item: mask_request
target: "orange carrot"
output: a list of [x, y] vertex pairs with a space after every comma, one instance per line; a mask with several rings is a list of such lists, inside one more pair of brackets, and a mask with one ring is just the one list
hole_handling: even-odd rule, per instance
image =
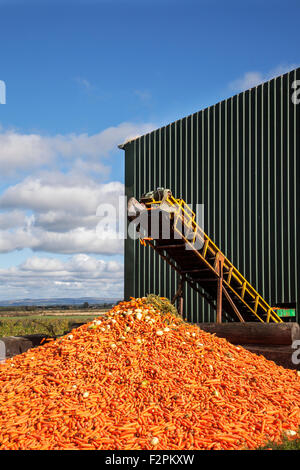
[[180, 450], [187, 449], [237, 449], [258, 447], [268, 440], [279, 442], [283, 433], [297, 430], [300, 423], [300, 381], [296, 371], [286, 370], [265, 359], [206, 332], [168, 313], [162, 313], [143, 299], [132, 298], [129, 302], [121, 302], [103, 317], [72, 331], [72, 335], [68, 335], [56, 340], [45, 340], [42, 346], [12, 358], [0, 365], [0, 449], [112, 449]]

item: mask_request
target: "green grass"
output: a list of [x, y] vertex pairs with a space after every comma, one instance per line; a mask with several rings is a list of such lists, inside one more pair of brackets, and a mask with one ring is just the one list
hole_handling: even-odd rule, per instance
[[265, 450], [269, 449], [276, 450], [300, 450], [300, 438], [293, 439], [289, 440], [287, 437], [283, 437], [282, 442], [281, 444], [276, 444], [272, 442], [267, 443], [263, 446], [258, 448], [257, 450]]
[[300, 428], [299, 426], [297, 436], [293, 438], [288, 438], [284, 433], [281, 439], [281, 443], [279, 444], [270, 441], [268, 442], [262, 446], [261, 446], [256, 450], [270, 450], [268, 449], [275, 450], [300, 450]]
[[100, 315], [95, 313], [95, 315], [90, 315], [86, 316], [82, 315], [66, 316], [43, 316], [33, 315], [22, 317], [0, 317], [0, 337], [11, 336], [19, 336], [33, 334], [46, 334], [51, 336], [55, 336], [63, 334], [70, 329], [71, 324], [76, 323], [86, 323], [91, 321]]

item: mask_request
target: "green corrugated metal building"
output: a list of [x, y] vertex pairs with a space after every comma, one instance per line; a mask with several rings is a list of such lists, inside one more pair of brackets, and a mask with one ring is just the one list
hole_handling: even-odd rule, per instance
[[[125, 150], [125, 176], [126, 196], [139, 198], [143, 193], [158, 187], [170, 188], [175, 197], [184, 199], [194, 210], [197, 203], [204, 204], [204, 229], [208, 235], [263, 297], [273, 306], [295, 309], [299, 322], [300, 299], [300, 275], [298, 271], [300, 251], [299, 209], [300, 205], [300, 94], [300, 68], [290, 72], [133, 140], [119, 146]], [[153, 293], [172, 298], [177, 288], [176, 275], [166, 263], [149, 247], [144, 248], [141, 244], [128, 238], [125, 242], [125, 298]], [[215, 312], [204, 300], [187, 286], [185, 292], [184, 311], [190, 321], [215, 321]]]

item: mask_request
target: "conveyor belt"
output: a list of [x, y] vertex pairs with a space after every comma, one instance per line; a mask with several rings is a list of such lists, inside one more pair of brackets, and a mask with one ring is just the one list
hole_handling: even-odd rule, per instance
[[181, 299], [181, 314], [182, 312], [182, 292], [185, 281], [217, 309], [217, 322], [221, 322], [224, 317], [232, 321], [282, 322], [282, 320], [270, 306], [227, 258], [200, 227], [196, 222], [195, 214], [182, 199], [175, 199], [169, 190], [163, 199], [157, 200], [153, 198], [142, 198], [138, 204], [140, 217], [136, 220], [141, 234], [141, 244], [147, 244], [153, 249], [178, 272], [180, 279], [178, 290], [173, 300], [177, 298]]

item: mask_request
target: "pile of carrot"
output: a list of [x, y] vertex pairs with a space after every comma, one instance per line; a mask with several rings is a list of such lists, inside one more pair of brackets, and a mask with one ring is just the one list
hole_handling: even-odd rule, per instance
[[143, 298], [117, 304], [106, 316], [75, 329], [69, 334], [41, 345], [9, 360], [0, 366], [0, 449], [128, 449], [162, 450], [205, 449], [254, 449], [268, 441], [280, 442], [283, 435], [297, 437], [300, 421], [300, 378], [297, 371], [287, 370], [264, 358], [207, 333], [169, 313], [163, 314]]

